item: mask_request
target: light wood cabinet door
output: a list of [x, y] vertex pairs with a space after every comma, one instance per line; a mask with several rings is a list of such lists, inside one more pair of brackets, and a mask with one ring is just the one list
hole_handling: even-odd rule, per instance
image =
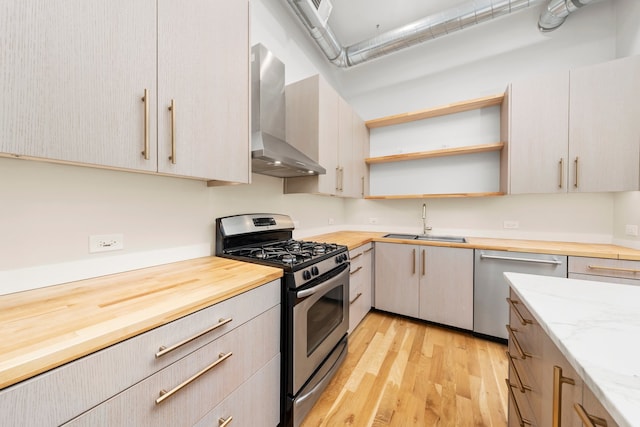
[[474, 255], [472, 249], [453, 248], [429, 246], [424, 246], [419, 249], [420, 257], [420, 268], [419, 317], [425, 320], [469, 330], [473, 330], [473, 271]]
[[158, 8], [158, 172], [206, 179], [248, 183], [250, 176], [249, 155], [249, 15], [248, 0], [197, 0], [186, 2], [171, 0], [159, 0]]
[[375, 307], [381, 310], [413, 317], [419, 317], [419, 272], [418, 257], [421, 246], [389, 243], [376, 243], [375, 256]]
[[286, 102], [286, 141], [317, 162], [326, 169], [326, 174], [317, 176], [286, 178], [284, 184], [284, 193], [312, 193], [332, 195], [337, 194], [339, 172], [338, 163], [338, 107], [339, 97], [333, 88], [319, 76], [317, 75], [286, 86], [285, 90]]
[[[65, 2], [8, 0], [3, 2], [0, 16], [2, 64], [2, 75], [0, 79], [0, 152], [12, 155], [147, 171], [156, 171], [156, 153], [154, 145], [156, 138], [156, 0], [126, 1], [71, 0]], [[146, 88], [149, 92], [148, 106], [150, 114], [146, 124], [151, 144], [148, 161], [141, 155], [144, 148], [145, 106], [142, 99]]]
[[640, 104], [637, 100], [640, 96], [640, 56], [634, 56], [591, 66], [572, 70], [570, 74], [569, 139], [569, 192], [632, 191], [640, 189], [640, 119]]
[[514, 82], [510, 85], [508, 122], [509, 128], [508, 144], [509, 168], [509, 194], [538, 193], [560, 193], [567, 192], [568, 163], [568, 138], [569, 118], [568, 114], [569, 100], [569, 71], [559, 71], [540, 75]]
[[[561, 427], [582, 427], [582, 424], [574, 409], [574, 404], [582, 402], [583, 381], [549, 337], [545, 334], [542, 339], [542, 349], [543, 359], [541, 385], [543, 390], [539, 422], [540, 426], [552, 426], [554, 418], [558, 413]], [[560, 393], [556, 393], [555, 389], [559, 389]]]

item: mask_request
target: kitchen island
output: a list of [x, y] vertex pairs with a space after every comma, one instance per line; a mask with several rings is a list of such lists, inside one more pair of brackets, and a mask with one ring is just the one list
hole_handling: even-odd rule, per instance
[[504, 273], [513, 290], [546, 334], [564, 356], [583, 382], [616, 422], [620, 426], [640, 426], [640, 366], [637, 355], [638, 346], [637, 339], [640, 334], [640, 287], [578, 280], [511, 273]]

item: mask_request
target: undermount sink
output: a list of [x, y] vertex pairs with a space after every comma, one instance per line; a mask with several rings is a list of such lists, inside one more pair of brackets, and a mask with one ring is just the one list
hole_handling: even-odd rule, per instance
[[403, 239], [412, 240], [435, 241], [457, 243], [466, 243], [466, 239], [464, 237], [452, 236], [425, 235], [406, 234], [388, 234], [382, 237], [386, 238]]
[[434, 241], [448, 242], [457, 243], [466, 243], [466, 239], [464, 237], [450, 236], [423, 235], [418, 235], [416, 238], [417, 240]]

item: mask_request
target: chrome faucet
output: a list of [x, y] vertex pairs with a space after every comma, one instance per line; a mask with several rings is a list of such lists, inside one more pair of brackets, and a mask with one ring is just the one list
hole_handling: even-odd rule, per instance
[[427, 212], [426, 203], [423, 203], [422, 207], [422, 211], [423, 231], [423, 235], [427, 235], [429, 231], [433, 230], [431, 226], [427, 226]]

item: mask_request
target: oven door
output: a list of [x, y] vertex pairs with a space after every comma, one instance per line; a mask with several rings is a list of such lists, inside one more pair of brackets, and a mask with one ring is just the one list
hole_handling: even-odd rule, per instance
[[349, 263], [345, 263], [310, 283], [309, 287], [290, 291], [295, 301], [293, 308], [293, 395], [296, 395], [305, 383], [312, 375], [348, 331], [349, 319]]

